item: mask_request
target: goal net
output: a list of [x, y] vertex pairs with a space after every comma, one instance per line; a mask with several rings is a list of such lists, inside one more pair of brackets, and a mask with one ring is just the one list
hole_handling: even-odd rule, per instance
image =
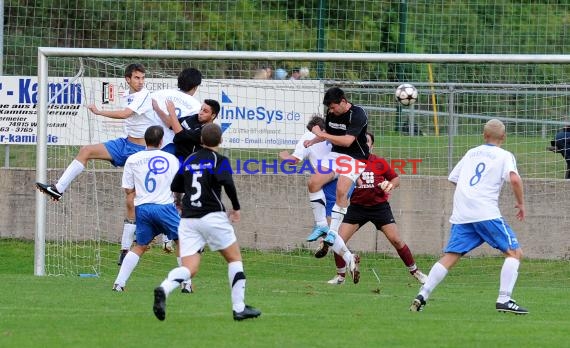
[[[42, 140], [38, 139], [38, 180], [54, 184], [83, 145], [99, 143], [122, 136], [122, 122], [90, 114], [85, 106], [92, 103], [103, 109], [118, 109], [118, 96], [125, 90], [124, 67], [133, 62], [141, 62], [147, 67], [146, 86], [151, 91], [176, 87], [176, 76], [185, 67], [196, 67], [203, 73], [204, 79], [195, 96], [200, 100], [217, 99], [223, 108], [216, 122], [224, 129], [222, 152], [231, 158], [242, 209], [242, 221], [235, 226], [240, 245], [251, 257], [258, 253], [270, 254], [275, 265], [296, 265], [323, 269], [323, 280], [336, 271], [330, 258], [316, 264], [312, 255], [318, 244], [304, 241], [314, 225], [306, 185], [309, 172], [282, 166], [277, 154], [284, 149], [290, 151], [305, 132], [305, 125], [313, 114], [323, 114], [322, 97], [327, 88], [338, 85], [346, 92], [350, 102], [362, 106], [368, 113], [370, 130], [375, 136], [374, 153], [386, 158], [402, 177], [401, 187], [391, 196], [391, 203], [401, 236], [418, 259], [419, 266], [427, 271], [447, 241], [453, 189], [446, 176], [467, 149], [482, 143], [482, 126], [489, 119], [498, 118], [506, 124], [508, 136], [504, 147], [515, 154], [520, 172], [525, 182], [528, 223], [516, 222], [510, 189], [505, 190], [500, 202], [502, 211], [517, 233], [528, 258], [543, 260], [568, 258], [567, 237], [569, 186], [565, 179], [566, 163], [560, 154], [547, 150], [557, 131], [570, 122], [569, 61], [548, 61], [548, 56], [526, 57], [450, 55], [322, 54], [282, 52], [220, 52], [105, 50], [40, 48], [45, 64], [40, 64], [39, 117], [46, 117]], [[116, 274], [126, 197], [121, 187], [122, 170], [97, 159], [73, 182], [58, 203], [47, 202], [42, 194], [37, 195], [36, 275]], [[367, 223], [348, 244], [352, 249], [386, 260], [397, 259], [397, 254], [382, 233]], [[411, 83], [419, 90], [419, 99], [410, 107], [403, 107], [394, 100], [395, 87], [404, 82]], [[146, 262], [157, 262], [159, 276], [176, 263], [173, 255], [161, 255], [161, 244], [158, 240], [150, 252], [161, 256], [144, 258]], [[482, 248], [473, 254], [473, 258], [499, 254], [490, 248]], [[401, 262], [386, 262], [384, 266], [398, 268], [403, 275], [406, 270]], [[302, 72], [302, 79], [290, 79], [294, 69]], [[45, 99], [41, 94], [42, 75], [46, 82]]]

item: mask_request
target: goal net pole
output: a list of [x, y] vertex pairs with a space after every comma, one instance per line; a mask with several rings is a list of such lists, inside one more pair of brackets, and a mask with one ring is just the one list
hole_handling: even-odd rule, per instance
[[[48, 79], [49, 75], [48, 58], [53, 57], [88, 57], [117, 58], [158, 59], [235, 60], [281, 61], [328, 62], [363, 62], [392, 63], [462, 63], [466, 64], [475, 63], [504, 64], [570, 64], [570, 55], [559, 55], [511, 54], [505, 55], [483, 54], [442, 54], [378, 53], [318, 53], [296, 52], [263, 52], [217, 51], [149, 50], [127, 49], [106, 49], [72, 48], [38, 47], [38, 95], [36, 179], [39, 182], [45, 182], [47, 177], [47, 145], [48, 107], [49, 103], [48, 90]], [[46, 274], [45, 254], [46, 242], [46, 197], [38, 192], [36, 196], [35, 245], [34, 270], [35, 275], [41, 276]]]

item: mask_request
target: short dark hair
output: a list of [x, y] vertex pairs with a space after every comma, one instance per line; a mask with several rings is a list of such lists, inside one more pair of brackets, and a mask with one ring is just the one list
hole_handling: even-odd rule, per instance
[[148, 127], [144, 135], [145, 141], [147, 146], [154, 147], [159, 147], [161, 141], [163, 137], [164, 133], [162, 126], [154, 125], [149, 127]]
[[212, 110], [212, 113], [216, 115], [214, 118], [215, 119], [219, 113], [221, 108], [219, 102], [215, 100], [211, 99], [206, 99], [205, 98], [204, 103], [210, 106]]
[[366, 135], [370, 136], [371, 142], [373, 145], [375, 141], [375, 139], [373, 133], [369, 132], [366, 132]]
[[310, 131], [312, 131], [312, 128], [317, 125], [322, 129], [320, 130], [325, 130], [325, 124], [324, 120], [320, 115], [316, 114], [317, 115], [313, 115], [309, 122], [307, 124], [306, 128]]
[[193, 68], [186, 68], [179, 73], [178, 78], [178, 88], [183, 91], [187, 92], [198, 86], [202, 84], [202, 76], [201, 72], [197, 69]]
[[132, 73], [136, 71], [143, 72], [141, 73], [146, 73], [146, 69], [145, 69], [144, 65], [143, 65], [139, 63], [132, 63], [134, 64], [129, 64], [125, 69], [124, 77], [132, 77]]
[[201, 136], [203, 145], [210, 147], [215, 147], [219, 145], [221, 141], [222, 132], [220, 126], [214, 123], [208, 123], [202, 128], [201, 132]]
[[333, 103], [338, 104], [343, 100], [347, 100], [344, 91], [338, 87], [332, 87], [327, 90], [327, 91], [324, 96], [323, 100], [323, 104], [328, 107], [329, 105]]

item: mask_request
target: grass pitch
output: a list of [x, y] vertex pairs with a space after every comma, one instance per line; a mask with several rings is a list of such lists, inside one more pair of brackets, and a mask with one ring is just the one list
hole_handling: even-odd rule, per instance
[[[159, 284], [176, 262], [174, 257], [152, 250], [142, 258], [123, 294], [110, 291], [118, 268], [115, 264], [107, 265], [99, 278], [59, 277], [33, 277], [33, 243], [0, 239], [0, 294], [0, 347], [163, 347], [167, 346], [230, 347], [336, 347], [341, 346], [364, 347], [380, 346], [395, 347], [533, 347], [560, 347], [567, 346], [570, 304], [567, 299], [570, 282], [570, 269], [568, 261], [525, 260], [521, 266], [515, 296], [521, 305], [529, 308], [530, 314], [525, 316], [497, 313], [494, 309], [502, 258], [476, 258], [463, 260], [434, 292], [424, 312], [408, 312], [409, 305], [420, 287], [407, 273], [400, 260], [378, 255], [363, 255], [361, 282], [357, 285], [348, 282], [341, 286], [331, 286], [325, 282], [335, 274], [331, 259], [317, 260], [309, 256], [294, 257], [273, 253], [244, 252], [244, 262], [247, 278], [246, 302], [263, 311], [261, 318], [234, 323], [232, 317], [225, 263], [217, 253], [209, 252], [205, 254], [200, 272], [194, 280], [196, 292], [192, 294], [173, 293], [167, 300], [167, 316], [164, 322], [157, 321], [152, 312], [153, 288]], [[436, 258], [430, 257], [417, 257], [418, 264], [427, 272]], [[371, 269], [375, 270], [381, 279], [379, 284]]]

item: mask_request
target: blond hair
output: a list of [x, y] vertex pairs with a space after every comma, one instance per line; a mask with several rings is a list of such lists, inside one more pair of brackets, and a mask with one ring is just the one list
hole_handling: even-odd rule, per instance
[[506, 132], [505, 127], [505, 125], [500, 120], [496, 119], [491, 119], [485, 124], [484, 129], [484, 136], [494, 140], [499, 140], [499, 141], [503, 140]]

